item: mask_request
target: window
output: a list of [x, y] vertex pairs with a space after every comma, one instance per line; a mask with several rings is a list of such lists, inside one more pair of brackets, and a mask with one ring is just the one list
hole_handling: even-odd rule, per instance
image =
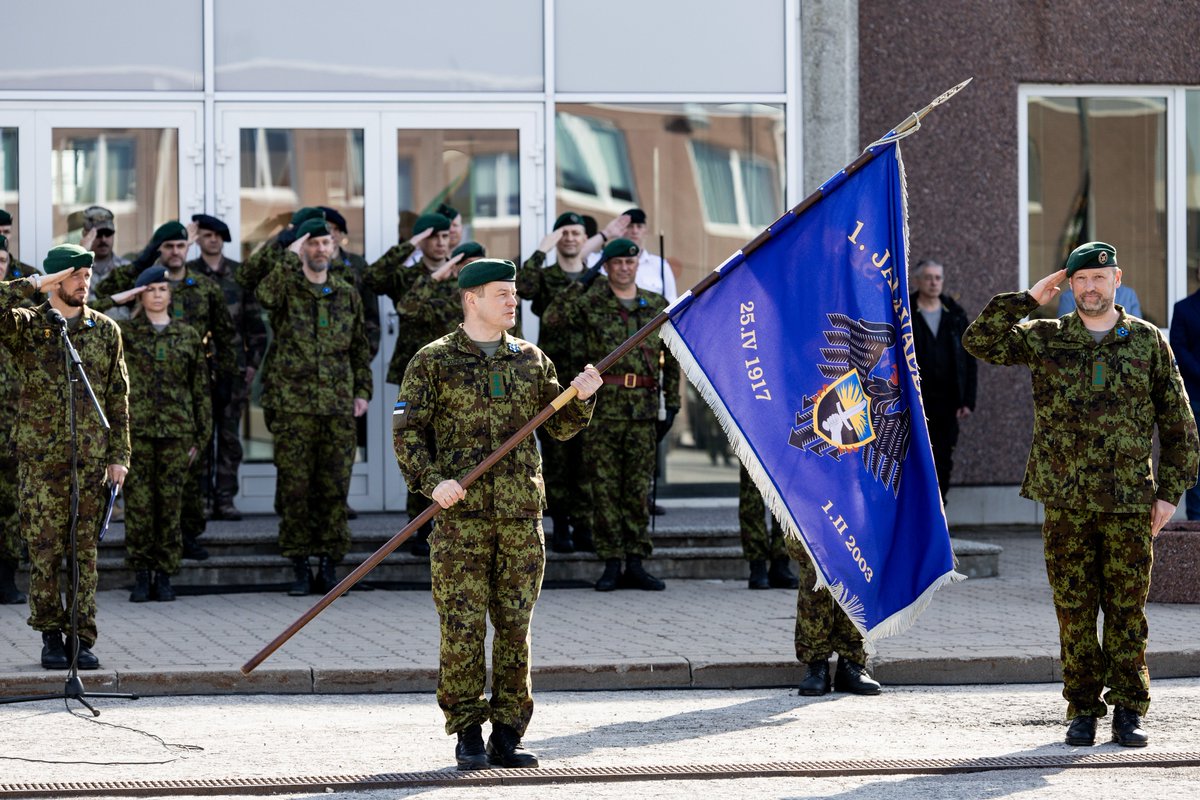
[[635, 203], [631, 165], [624, 133], [609, 120], [561, 112], [557, 115], [559, 185], [562, 189], [590, 196], [614, 208], [619, 205], [623, 208]]
[[782, 211], [782, 199], [780, 181], [775, 166], [731, 149], [715, 146], [699, 141], [692, 141], [691, 148], [707, 222], [712, 226], [737, 226], [748, 238], [777, 219]]

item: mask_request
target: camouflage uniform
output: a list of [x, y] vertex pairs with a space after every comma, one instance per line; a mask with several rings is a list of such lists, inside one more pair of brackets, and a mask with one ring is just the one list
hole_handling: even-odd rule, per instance
[[18, 513], [17, 494], [17, 462], [14, 436], [19, 407], [20, 387], [14, 361], [7, 348], [0, 347], [0, 516], [0, 560], [15, 565], [19, 563], [22, 552], [22, 540]]
[[[235, 331], [223, 291], [216, 281], [189, 269], [182, 280], [172, 283], [172, 302], [170, 313], [172, 320], [185, 322], [195, 328], [204, 341], [211, 375], [216, 381], [224, 381], [232, 389], [239, 380], [235, 342]], [[181, 520], [182, 534], [185, 539], [196, 539], [206, 528], [204, 497], [207, 492], [206, 475], [203, 459], [197, 459], [190, 467], [184, 491]], [[97, 309], [104, 310], [113, 306], [111, 295], [133, 288], [139, 273], [137, 264], [133, 263], [116, 269], [95, 288], [99, 299], [93, 304]]]
[[[71, 596], [64, 607], [60, 591], [71, 591], [59, 583], [60, 567], [69, 545], [70, 467], [71, 447], [67, 392], [59, 334], [46, 318], [48, 302], [31, 309], [16, 307], [35, 292], [30, 278], [0, 284], [0, 344], [9, 351], [21, 387], [19, 407], [40, 412], [17, 416], [15, 438], [18, 461], [20, 518], [23, 537], [29, 548], [31, 561], [29, 626], [40, 632], [68, 630]], [[96, 642], [96, 545], [107, 493], [104, 484], [107, 464], [129, 465], [128, 384], [119, 329], [108, 317], [85, 306], [69, 333], [112, 429], [102, 429], [82, 384], [74, 384], [78, 435], [77, 461], [79, 485], [77, 544], [79, 574], [78, 635], [89, 647]]]
[[132, 467], [126, 481], [126, 565], [135, 570], [152, 570], [173, 574], [179, 570], [182, 548], [180, 521], [190, 447], [202, 453], [211, 436], [212, 417], [207, 370], [200, 335], [187, 324], [171, 322], [160, 333], [143, 314], [120, 322], [126, 363], [130, 378], [129, 413], [131, 427]]
[[303, 274], [300, 259], [292, 252], [275, 249], [273, 256], [249, 260], [236, 276], [241, 286], [256, 290], [258, 299], [268, 313], [274, 340], [264, 362], [262, 403], [268, 427], [274, 438], [274, 460], [277, 471], [275, 509], [280, 518], [279, 541], [282, 555], [294, 559], [317, 554], [339, 563], [350, 545], [346, 505], [355, 453], [353, 405], [356, 398], [370, 399], [372, 390], [369, 349], [365, 334], [361, 298], [352, 285], [330, 274], [324, 284], [311, 283]]
[[[236, 360], [237, 376], [244, 376], [246, 368], [259, 369], [267, 347], [268, 337], [262, 309], [253, 292], [244, 289], [236, 282], [236, 274], [241, 266], [239, 262], [222, 257], [220, 271], [213, 271], [201, 257], [185, 264], [189, 271], [207, 276], [218, 283], [223, 293], [234, 330], [233, 348]], [[213, 408], [214, 413], [221, 412], [216, 422], [217, 444], [216, 488], [218, 501], [231, 500], [238, 490], [238, 471], [243, 458], [240, 430], [240, 425], [250, 399], [250, 387], [242, 377], [234, 377], [230, 399], [224, 409]], [[208, 460], [211, 456], [211, 443], [206, 442], [201, 449], [203, 463], [198, 466], [204, 475], [209, 472]]]
[[864, 665], [867, 660], [862, 636], [826, 588], [813, 592], [818, 577], [810, 558], [799, 542], [786, 536], [785, 548], [789, 555], [798, 562], [799, 587], [798, 592], [794, 643], [797, 659], [802, 664], [828, 660], [835, 651], [839, 656], [839, 663], [847, 660]]
[[[363, 273], [363, 283], [369, 289], [392, 300], [396, 307], [397, 314], [402, 316], [401, 305], [416, 279], [427, 271], [422, 267], [404, 267], [405, 262], [415, 251], [415, 247], [406, 241], [392, 247], [382, 256], [367, 267]], [[405, 367], [417, 349], [447, 331], [443, 331], [432, 337], [418, 342], [402, 324], [399, 331], [395, 349], [389, 365], [386, 377], [387, 382], [399, 385], [403, 376]]]
[[[1152, 561], [1150, 511], [1157, 498], [1173, 504], [1196, 479], [1198, 437], [1188, 400], [1170, 348], [1155, 326], [1126, 314], [1122, 306], [1115, 326], [1098, 345], [1075, 311], [1059, 319], [1019, 321], [1039, 306], [1028, 292], [997, 294], [966, 332], [963, 346], [977, 358], [1000, 365], [1026, 364], [1032, 373], [1035, 411], [1033, 443], [1020, 494], [1046, 505], [1043, 533], [1047, 570], [1058, 615], [1067, 717], [1106, 715], [1105, 701], [1144, 715], [1149, 705], [1149, 678], [1145, 662], [1147, 624], [1144, 612]], [[1162, 446], [1156, 484], [1151, 456], [1153, 428], [1157, 424]], [[1096, 639], [1097, 615], [1104, 609], [1103, 643]]]
[[[539, 458], [534, 439], [528, 436], [466, 491], [465, 498], [441, 513], [430, 541], [433, 595], [442, 625], [437, 695], [449, 735], [491, 719], [524, 733], [533, 711], [530, 671], [530, 619], [539, 594], [545, 559], [541, 516], [546, 503]], [[421, 349], [409, 364], [398, 398], [408, 406], [407, 423], [395, 431], [396, 458], [409, 486], [427, 496], [445, 479], [459, 480], [561, 393], [554, 366], [534, 345], [504, 334], [495, 355], [487, 358], [460, 328]], [[570, 438], [588, 423], [594, 402], [574, 400], [544, 423], [554, 436]], [[492, 695], [490, 704], [484, 699], [486, 618], [490, 615], [495, 631], [492, 660]]]
[[764, 498], [743, 465], [740, 470], [738, 515], [742, 546], [744, 557], [747, 561], [770, 560], [788, 555], [787, 544], [780, 525], [772, 514], [770, 533], [769, 537], [766, 522], [766, 508]]
[[[584, 486], [583, 436], [574, 437], [564, 442], [557, 441], [543, 429], [538, 429], [538, 437], [540, 442], [546, 485], [548, 513], [558, 527], [558, 520], [590, 534], [590, 492]], [[552, 300], [584, 273], [568, 274], [556, 264], [545, 268], [546, 253], [535, 251], [517, 274], [516, 285], [519, 297], [531, 301], [532, 312], [541, 318]], [[543, 317], [539, 332], [538, 345], [557, 367], [572, 375], [581, 371], [587, 362], [583, 347], [583, 339], [576, 325], [550, 326]]]
[[365, 273], [368, 268], [368, 264], [363, 256], [340, 249], [331, 261], [330, 272], [348, 282], [352, 283], [362, 300], [364, 308], [364, 323], [372, 362], [379, 350], [381, 340], [381, 320], [379, 310], [378, 296], [365, 282]]
[[[647, 498], [656, 462], [656, 427], [659, 405], [659, 361], [662, 357], [663, 390], [668, 412], [677, 411], [679, 399], [679, 367], [657, 334], [653, 335], [611, 367], [600, 390], [596, 413], [597, 425], [590, 427], [584, 436], [583, 452], [591, 494], [592, 529], [597, 557], [603, 560], [649, 556], [653, 547], [648, 533], [649, 513]], [[598, 360], [617, 348], [667, 306], [664, 297], [638, 288], [633, 310], [626, 310], [614, 295], [605, 276], [600, 276], [587, 288], [576, 282], [558, 295], [543, 313], [543, 322], [553, 328], [572, 325], [582, 331], [586, 358]]]

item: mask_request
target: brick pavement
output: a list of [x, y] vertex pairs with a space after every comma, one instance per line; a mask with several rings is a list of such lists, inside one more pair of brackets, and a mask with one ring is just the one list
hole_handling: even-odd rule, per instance
[[[438, 635], [436, 617], [428, 591], [354, 591], [337, 601], [247, 678], [238, 668], [311, 605], [315, 598], [292, 598], [278, 592], [183, 596], [174, 603], [129, 604], [124, 590], [99, 593], [100, 640], [95, 648], [105, 668], [82, 676], [89, 689], [135, 691], [150, 694], [198, 694], [236, 692], [326, 693], [372, 691], [428, 691], [435, 685]], [[624, 591], [601, 595], [589, 589], [544, 590], [534, 620], [535, 683], [539, 689], [605, 689], [663, 687], [747, 687], [789, 685], [800, 679], [792, 648], [795, 595], [786, 591], [747, 591], [744, 581], [673, 581], [663, 593]], [[907, 633], [882, 641], [872, 663], [883, 683], [936, 684], [1038, 682], [1058, 680], [1056, 624], [1040, 553], [1040, 539], [1034, 529], [982, 529], [955, 532], [964, 538], [1002, 545], [1000, 577], [971, 580], [940, 590], [927, 610]], [[1150, 666], [1156, 677], [1200, 676], [1200, 607], [1151, 604]], [[61, 673], [48, 673], [37, 666], [41, 638], [25, 626], [26, 608], [0, 605], [0, 694], [61, 689]]]

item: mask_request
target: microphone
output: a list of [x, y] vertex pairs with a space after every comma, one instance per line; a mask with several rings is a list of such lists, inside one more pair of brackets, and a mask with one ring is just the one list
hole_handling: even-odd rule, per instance
[[46, 314], [50, 322], [57, 327], [64, 328], [67, 326], [67, 321], [61, 312], [51, 307]]

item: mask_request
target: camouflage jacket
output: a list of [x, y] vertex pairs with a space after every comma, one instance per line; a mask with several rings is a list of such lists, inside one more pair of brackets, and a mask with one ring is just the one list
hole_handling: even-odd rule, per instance
[[190, 272], [203, 275], [215, 281], [222, 291], [234, 330], [233, 345], [237, 367], [240, 373], [248, 367], [258, 370], [264, 357], [268, 341], [267, 329], [262, 309], [253, 291], [244, 289], [236, 280], [236, 276], [242, 265], [236, 261], [222, 257], [221, 272], [214, 272], [202, 258], [194, 259], [185, 265]]
[[[217, 375], [231, 379], [238, 375], [234, 325], [227, 306], [224, 292], [215, 280], [189, 269], [181, 281], [172, 283], [172, 305], [170, 311], [172, 319], [182, 321], [196, 328], [205, 344]], [[102, 312], [113, 307], [111, 295], [134, 288], [138, 273], [136, 264], [128, 264], [113, 270], [95, 289], [98, 299], [91, 305]]]
[[0, 347], [0, 416], [0, 459], [15, 458], [16, 450], [14, 437], [15, 423], [19, 413], [20, 385], [16, 370], [14, 358], [6, 347]]
[[[977, 357], [996, 365], [1028, 365], [1032, 375], [1034, 410], [1033, 442], [1020, 494], [1049, 506], [1119, 513], [1143, 512], [1156, 498], [1175, 504], [1196, 480], [1200, 443], [1187, 396], [1170, 347], [1154, 325], [1127, 315], [1119, 305], [1120, 317], [1113, 329], [1098, 345], [1075, 311], [1058, 319], [1020, 321], [1039, 305], [1027, 292], [1001, 294], [994, 297], [963, 337], [964, 348]], [[1152, 439], [1155, 424], [1162, 444], [1157, 485], [1151, 457]]]
[[[638, 288], [635, 308], [626, 311], [613, 293], [605, 276], [600, 276], [587, 288], [573, 282], [553, 300], [542, 315], [543, 324], [556, 328], [570, 325], [582, 332], [584, 363], [596, 363], [615, 350], [667, 306], [663, 296]], [[622, 379], [622, 386], [608, 383], [600, 389], [596, 416], [608, 420], [657, 420], [660, 389], [664, 394], [667, 409], [678, 410], [680, 403], [680, 370], [657, 331], [608, 369], [606, 377], [615, 376]], [[653, 380], [654, 386], [644, 385]]]
[[378, 352], [381, 340], [381, 323], [378, 296], [365, 282], [364, 275], [368, 265], [364, 258], [360, 255], [341, 250], [331, 261], [330, 272], [353, 285], [363, 301], [365, 330], [370, 350], [371, 361]]
[[208, 389], [208, 378], [203, 348], [198, 332], [186, 324], [171, 322], [161, 332], [157, 331], [143, 313], [131, 319], [120, 321], [126, 365], [129, 376], [129, 412], [132, 436], [139, 438], [180, 438], [203, 451], [211, 435], [212, 423], [212, 405]]
[[363, 274], [364, 284], [379, 295], [386, 296], [393, 301], [397, 314], [401, 321], [395, 349], [390, 360], [386, 378], [389, 383], [399, 384], [409, 359], [423, 345], [448, 331], [444, 330], [423, 341], [413, 341], [416, 337], [410, 336], [404, 325], [401, 307], [417, 279], [428, 272], [422, 267], [404, 267], [405, 262], [415, 251], [415, 247], [406, 241], [393, 246], [381, 257], [367, 267]]
[[[420, 349], [408, 365], [396, 404], [405, 403], [405, 424], [393, 431], [396, 457], [410, 489], [428, 496], [442, 480], [460, 480], [562, 392], [553, 363], [533, 344], [504, 334], [497, 352], [489, 359], [474, 345], [461, 327]], [[545, 494], [535, 437], [529, 435], [467, 490], [465, 498], [445, 512], [462, 517], [538, 518], [545, 507]], [[588, 424], [595, 398], [584, 401], [575, 399], [546, 421], [544, 428], [557, 439], [566, 440]]]
[[[15, 427], [17, 457], [23, 462], [39, 462], [56, 465], [69, 463], [71, 446], [68, 396], [59, 331], [47, 320], [48, 302], [31, 309], [18, 307], [21, 301], [35, 294], [32, 281], [28, 278], [0, 284], [0, 345], [7, 350], [20, 386], [19, 408], [37, 411], [17, 416]], [[110, 464], [129, 465], [130, 453], [128, 406], [128, 379], [123, 356], [121, 335], [116, 323], [85, 305], [78, 325], [69, 335], [111, 428], [107, 431], [102, 428], [81, 381], [74, 384], [78, 440], [77, 463], [90, 468]]]
[[396, 305], [399, 322], [399, 333], [387, 376], [388, 382], [400, 384], [405, 368], [414, 354], [423, 346], [455, 330], [462, 318], [462, 310], [457, 280], [449, 279], [439, 282], [432, 280], [422, 264], [418, 262], [417, 266], [411, 269], [419, 272], [408, 293]]
[[542, 318], [538, 338], [538, 345], [565, 374], [577, 374], [587, 363], [582, 332], [577, 324], [566, 324], [550, 325], [543, 314], [552, 301], [569, 286], [576, 282], [556, 264], [545, 268], [546, 254], [536, 250], [517, 273], [516, 287], [520, 297], [530, 301], [533, 313]]
[[331, 274], [325, 284], [313, 284], [305, 277], [298, 256], [285, 250], [284, 258], [273, 260], [274, 266], [257, 284], [257, 297], [268, 315], [274, 340], [264, 362], [262, 407], [285, 413], [335, 416], [352, 415], [354, 398], [370, 399], [372, 392], [369, 349], [365, 334], [361, 298], [350, 284]]

